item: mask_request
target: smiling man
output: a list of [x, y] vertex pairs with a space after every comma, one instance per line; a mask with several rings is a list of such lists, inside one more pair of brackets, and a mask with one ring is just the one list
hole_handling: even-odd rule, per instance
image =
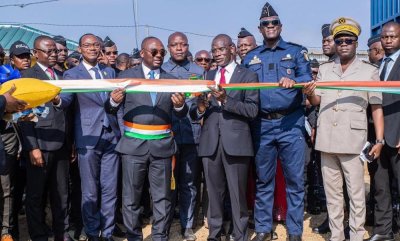
[[307, 49], [299, 45], [284, 41], [281, 36], [282, 24], [278, 14], [267, 1], [262, 10], [259, 25], [259, 30], [264, 39], [264, 44], [247, 53], [244, 59], [243, 64], [258, 74], [260, 82], [267, 82], [278, 83], [282, 88], [273, 89], [260, 91], [260, 104], [259, 117], [252, 126], [256, 153], [255, 160], [258, 178], [256, 186], [255, 217], [255, 229], [257, 234], [254, 240], [259, 241], [271, 240], [272, 222], [272, 209], [274, 194], [276, 166], [277, 158], [280, 157], [285, 176], [288, 201], [288, 208], [286, 222], [290, 241], [301, 240], [303, 229], [304, 189], [304, 180], [303, 176], [305, 152], [304, 127], [304, 109], [302, 105], [303, 95], [300, 90], [292, 88], [295, 83], [307, 82], [312, 79], [310, 66], [307, 55]]

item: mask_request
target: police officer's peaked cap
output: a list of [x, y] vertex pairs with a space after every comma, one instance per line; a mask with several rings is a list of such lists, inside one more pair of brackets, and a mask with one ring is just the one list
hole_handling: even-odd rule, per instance
[[271, 5], [267, 2], [266, 3], [263, 8], [261, 14], [260, 19], [265, 18], [263, 17], [267, 17], [278, 16], [278, 15]]
[[331, 35], [336, 36], [340, 34], [346, 34], [353, 35], [357, 37], [361, 34], [361, 28], [358, 22], [351, 18], [343, 17], [341, 17], [332, 22], [330, 29]]

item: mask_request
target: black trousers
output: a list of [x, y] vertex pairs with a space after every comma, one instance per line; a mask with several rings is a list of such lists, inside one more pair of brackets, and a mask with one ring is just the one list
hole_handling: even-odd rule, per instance
[[46, 192], [49, 192], [51, 210], [53, 223], [52, 226], [55, 238], [55, 240], [63, 240], [64, 234], [68, 229], [68, 189], [69, 167], [68, 153], [65, 148], [55, 151], [42, 151], [42, 156], [45, 162], [45, 166], [43, 167], [34, 166], [30, 161], [28, 153], [23, 153], [27, 161], [27, 175], [26, 198], [26, 212], [29, 235], [33, 241], [48, 241], [48, 234], [45, 222], [44, 205], [46, 202], [45, 198], [47, 197]]
[[225, 152], [221, 144], [220, 144], [214, 156], [208, 157], [203, 157], [203, 163], [208, 192], [209, 202], [208, 212], [207, 216], [208, 220], [209, 232], [208, 240], [220, 240], [221, 232], [223, 227], [224, 211], [224, 204], [225, 196], [229, 195], [231, 203], [233, 228], [233, 233], [232, 233], [237, 241], [248, 241], [248, 235], [247, 229], [248, 225], [248, 215], [246, 195], [248, 169], [250, 157], [229, 156]]
[[153, 157], [149, 155], [143, 157], [139, 157], [127, 155], [122, 155], [122, 162], [123, 186], [122, 195], [124, 224], [127, 230], [127, 237], [128, 241], [139, 241], [143, 240], [142, 228], [140, 219], [141, 209], [141, 198], [143, 191], [143, 185], [147, 177], [149, 179], [151, 196], [153, 201], [153, 214], [154, 220], [152, 226], [152, 240], [157, 241], [168, 241], [168, 235], [169, 214], [171, 209], [171, 179], [172, 171], [171, 158], [162, 159]]
[[394, 175], [393, 181], [397, 181], [397, 188], [400, 188], [400, 175], [400, 158], [398, 153], [398, 149], [385, 145], [382, 150], [380, 158], [378, 162], [378, 167], [376, 171], [374, 179], [375, 185], [375, 199], [376, 201], [374, 215], [375, 215], [374, 234], [387, 234], [392, 232], [392, 222], [393, 214], [392, 205], [391, 190], [389, 178], [389, 172], [392, 171]]

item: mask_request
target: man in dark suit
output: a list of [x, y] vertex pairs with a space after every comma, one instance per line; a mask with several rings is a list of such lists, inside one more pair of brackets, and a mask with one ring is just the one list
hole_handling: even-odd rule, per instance
[[[229, 192], [232, 207], [233, 227], [233, 234], [234, 240], [248, 241], [248, 235], [247, 229], [248, 217], [246, 194], [248, 167], [250, 159], [254, 154], [250, 129], [249, 121], [258, 115], [259, 92], [255, 90], [226, 91], [221, 88], [211, 88], [212, 92], [205, 98], [200, 98], [196, 105], [193, 105], [190, 111], [192, 118], [203, 118], [204, 123], [200, 137], [199, 156], [203, 158], [204, 169], [208, 191], [209, 201], [208, 217], [209, 233], [208, 240], [221, 240], [221, 230], [223, 222], [224, 201], [225, 195]], [[214, 38], [212, 45], [212, 54], [218, 65], [218, 69], [208, 73], [207, 78], [215, 80], [217, 84], [234, 83], [247, 83], [258, 82], [258, 78], [255, 73], [235, 63], [234, 58], [235, 49], [231, 38], [223, 33]]]
[[[144, 180], [148, 177], [153, 204], [153, 213], [154, 219], [152, 227], [152, 240], [159, 241], [168, 241], [169, 216], [171, 206], [171, 178], [172, 170], [171, 159], [178, 149], [171, 131], [172, 111], [179, 117], [184, 117], [188, 110], [183, 93], [141, 93], [124, 95], [124, 89], [117, 89], [111, 93], [111, 99], [106, 102], [106, 112], [116, 114], [119, 109], [123, 110], [124, 134], [115, 149], [122, 154], [123, 190], [123, 209], [124, 223], [127, 229], [127, 237], [129, 241], [143, 240], [142, 228], [139, 218], [141, 209], [140, 204]], [[143, 60], [143, 64], [120, 73], [119, 78], [164, 79], [173, 79], [173, 77], [160, 68], [166, 51], [161, 41], [154, 37], [147, 37], [142, 42], [140, 54]]]
[[[52, 212], [53, 228], [56, 241], [69, 240], [68, 229], [68, 186], [69, 164], [68, 153], [70, 153], [66, 144], [67, 137], [66, 133], [67, 125], [65, 111], [57, 109], [50, 101], [46, 106], [49, 112], [46, 118], [38, 117], [38, 122], [20, 122], [21, 137], [23, 156], [27, 161], [26, 213], [27, 217], [28, 229], [30, 236], [33, 241], [39, 240], [48, 241], [48, 233], [44, 218], [44, 206], [47, 198], [46, 191], [50, 192], [50, 203]], [[58, 51], [55, 44], [54, 40], [46, 36], [40, 36], [35, 39], [33, 52], [38, 62], [32, 67], [26, 70], [22, 71], [22, 77], [27, 78], [35, 78], [43, 80], [57, 80], [61, 79], [60, 73], [53, 68], [56, 64]]]
[[[104, 92], [92, 93], [68, 94], [62, 95], [60, 105], [62, 109], [74, 103], [75, 111], [75, 129], [74, 133], [79, 165], [81, 179], [82, 197], [82, 215], [85, 231], [90, 240], [99, 240], [100, 232], [103, 240], [112, 240], [112, 235], [115, 225], [115, 216], [117, 180], [120, 159], [118, 154], [114, 149], [120, 137], [120, 128], [116, 115], [109, 115], [104, 112], [104, 104], [108, 97], [108, 93]], [[92, 34], [85, 34], [80, 38], [78, 51], [82, 54], [83, 61], [77, 66], [64, 72], [64, 79], [104, 79], [115, 78], [115, 73], [112, 68], [99, 65], [97, 61], [101, 48], [98, 38]]]
[[[392, 171], [393, 175], [393, 180], [397, 180], [397, 188], [400, 188], [400, 123], [400, 95], [383, 93], [382, 105], [384, 116], [384, 133], [385, 141], [381, 140], [377, 140], [377, 142], [384, 144], [374, 179], [375, 183], [375, 199], [376, 201], [374, 215], [375, 215], [374, 234], [369, 240], [372, 241], [379, 241], [394, 240], [392, 225], [393, 214], [391, 196], [391, 191], [389, 179], [389, 172]], [[400, 79], [400, 25], [395, 22], [390, 22], [384, 25], [381, 34], [381, 41], [385, 54], [379, 70], [381, 81], [394, 81]]]

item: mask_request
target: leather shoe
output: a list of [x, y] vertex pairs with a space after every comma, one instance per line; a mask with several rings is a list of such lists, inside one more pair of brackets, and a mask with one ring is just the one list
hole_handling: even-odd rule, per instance
[[119, 238], [125, 238], [126, 234], [120, 227], [116, 224], [112, 235]]
[[272, 232], [270, 233], [256, 233], [256, 236], [250, 241], [266, 241], [277, 240], [278, 238], [278, 236], [276, 232]]
[[394, 241], [394, 237], [393, 233], [388, 233], [390, 234], [381, 235], [383, 234], [375, 234], [368, 239], [368, 241]]
[[191, 228], [187, 228], [183, 230], [182, 233], [183, 239], [187, 241], [195, 241], [197, 238], [192, 229]]
[[250, 241], [270, 241], [272, 240], [272, 236], [271, 233], [256, 233], [256, 236]]
[[329, 220], [330, 219], [326, 218], [323, 223], [319, 226], [318, 227], [314, 227], [312, 230], [313, 233], [320, 234], [325, 234], [329, 232], [330, 232], [329, 224]]
[[289, 241], [302, 241], [302, 236], [300, 235], [289, 235]]

